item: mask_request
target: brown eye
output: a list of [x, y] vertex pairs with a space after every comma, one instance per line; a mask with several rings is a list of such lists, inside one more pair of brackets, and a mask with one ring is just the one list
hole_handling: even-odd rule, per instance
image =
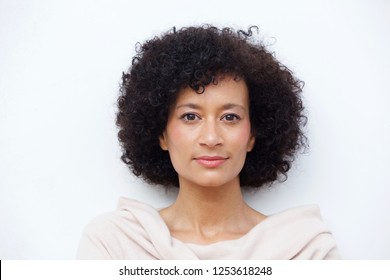
[[234, 122], [240, 120], [240, 117], [238, 115], [234, 114], [227, 114], [225, 115], [220, 119], [225, 120], [229, 122]]
[[195, 114], [191, 113], [187, 113], [185, 114], [184, 114], [181, 118], [186, 121], [194, 121], [200, 118]]

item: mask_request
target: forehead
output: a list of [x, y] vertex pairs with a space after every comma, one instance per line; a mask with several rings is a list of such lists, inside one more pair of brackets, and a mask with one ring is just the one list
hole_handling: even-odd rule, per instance
[[226, 76], [218, 79], [216, 84], [211, 83], [205, 87], [205, 91], [200, 94], [198, 93], [188, 86], [179, 91], [174, 107], [180, 106], [184, 104], [196, 104], [200, 106], [205, 107], [217, 105], [222, 105], [229, 103], [240, 105], [245, 107], [249, 107], [249, 95], [247, 85], [243, 79], [235, 79], [230, 76]]

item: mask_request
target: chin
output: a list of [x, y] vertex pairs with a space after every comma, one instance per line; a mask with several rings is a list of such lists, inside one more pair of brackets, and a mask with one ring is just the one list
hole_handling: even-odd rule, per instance
[[195, 184], [200, 186], [205, 187], [216, 188], [221, 187], [228, 184], [234, 180], [230, 180], [228, 181], [219, 179], [215, 179], [209, 178], [211, 179], [204, 178], [203, 180], [199, 181], [194, 181]]
[[201, 173], [194, 176], [196, 174], [192, 174], [192, 176], [184, 177], [180, 177], [179, 175], [179, 184], [186, 184], [200, 186], [198, 187], [217, 188], [222, 187], [226, 185], [238, 183], [239, 185], [239, 180], [238, 176], [235, 177], [227, 176], [231, 174], [223, 173], [224, 174], [218, 173], [220, 174], [213, 173], [215, 174], [207, 173]]

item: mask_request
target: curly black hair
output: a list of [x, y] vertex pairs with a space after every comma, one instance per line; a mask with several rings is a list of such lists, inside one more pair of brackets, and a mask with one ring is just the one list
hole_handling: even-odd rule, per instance
[[278, 61], [256, 37], [254, 33], [258, 33], [258, 27], [252, 26], [247, 31], [228, 28], [219, 28], [209, 25], [189, 27], [178, 30], [175, 28], [142, 44], [138, 43], [131, 67], [122, 77], [116, 123], [119, 128], [118, 136], [123, 152], [121, 158], [135, 174], [150, 183], [168, 187], [179, 186], [178, 175], [174, 169], [168, 153], [162, 150], [159, 143], [159, 137], [166, 127], [170, 106], [175, 102], [178, 92], [184, 87], [189, 86], [199, 94], [203, 93], [205, 87], [211, 83], [217, 83], [217, 76], [227, 74], [244, 79], [249, 89], [250, 109], [250, 118], [252, 133], [255, 137], [255, 146], [248, 155], [240, 175], [240, 186], [256, 188], [266, 185], [271, 185], [274, 181], [286, 178], [297, 151], [306, 146], [306, 138], [302, 130], [306, 122], [301, 96], [303, 82], [294, 77], [292, 72]]

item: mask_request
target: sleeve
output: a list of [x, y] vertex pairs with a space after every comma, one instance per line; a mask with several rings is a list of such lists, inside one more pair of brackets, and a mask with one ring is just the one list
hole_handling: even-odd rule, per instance
[[105, 224], [95, 220], [90, 222], [84, 229], [79, 245], [76, 255], [76, 259], [93, 260], [103, 260], [112, 259], [108, 249], [105, 231]]
[[293, 259], [314, 260], [340, 260], [341, 256], [335, 242], [334, 238], [330, 232], [323, 232], [312, 239]]
[[336, 244], [336, 242], [331, 234], [329, 233], [327, 238], [328, 240], [329, 241], [323, 243], [326, 244], [325, 249], [326, 249], [325, 253], [321, 259], [324, 260], [341, 260], [342, 258], [340, 254], [339, 250]]

